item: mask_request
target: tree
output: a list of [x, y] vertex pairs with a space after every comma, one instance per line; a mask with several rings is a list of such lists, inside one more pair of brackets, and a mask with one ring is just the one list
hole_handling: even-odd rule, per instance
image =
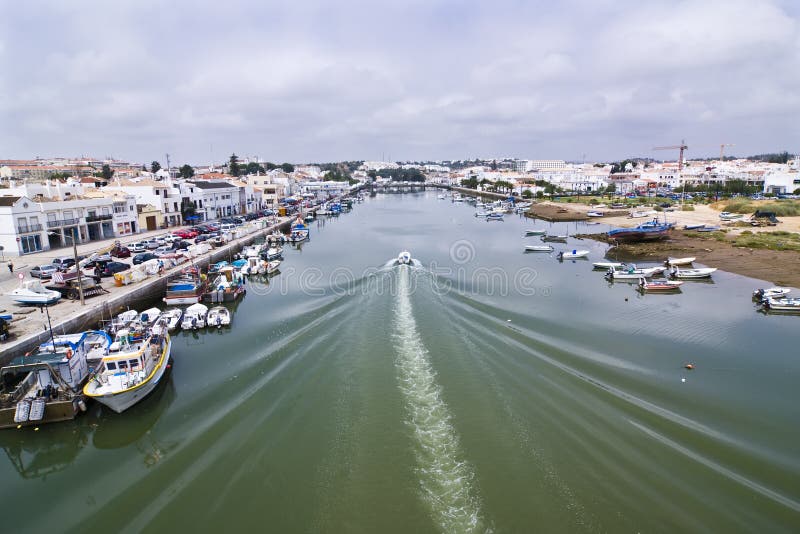
[[274, 170], [278, 168], [278, 165], [275, 164], [271, 162], [266, 162], [264, 165], [264, 166], [267, 171]]
[[180, 176], [187, 179], [193, 177], [195, 173], [193, 167], [187, 164], [185, 164], [179, 168], [179, 176]]
[[229, 161], [228, 170], [230, 175], [237, 177], [241, 174], [241, 169], [239, 165], [238, 158], [234, 152], [230, 157]]
[[255, 162], [251, 162], [247, 164], [245, 170], [246, 174], [251, 174], [264, 173], [266, 172], [263, 166]]
[[616, 185], [615, 183], [611, 183], [606, 187], [605, 191], [609, 196], [610, 199], [612, 196], [616, 191]]
[[376, 180], [377, 176], [377, 174], [375, 170], [371, 170], [367, 172], [368, 177], [374, 182]]
[[531, 190], [530, 189], [526, 189], [522, 192], [521, 196], [526, 199], [528, 199], [532, 198], [533, 194]]
[[293, 170], [295, 170], [293, 165], [289, 163], [283, 163], [280, 168], [286, 173], [290, 173], [295, 171]]
[[473, 176], [470, 177], [465, 179], [461, 181], [461, 186], [467, 188], [473, 189], [477, 189], [477, 178]]
[[109, 181], [112, 179], [114, 173], [114, 169], [113, 171], [108, 164], [103, 164], [102, 166], [101, 175], [104, 180]]
[[151, 170], [150, 172], [154, 173], [158, 172], [161, 168], [161, 166], [159, 162], [157, 161], [153, 161], [151, 164]]

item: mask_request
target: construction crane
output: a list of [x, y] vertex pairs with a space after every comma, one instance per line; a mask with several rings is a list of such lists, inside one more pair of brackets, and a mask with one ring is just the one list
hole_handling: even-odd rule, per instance
[[722, 143], [724, 144], [720, 144], [720, 162], [724, 161], [724, 148], [727, 147], [732, 147], [736, 145], [734, 144]]
[[683, 164], [683, 158], [684, 150], [688, 150], [688, 146], [686, 145], [684, 140], [682, 140], [680, 145], [654, 147], [653, 150], [668, 150], [679, 149], [678, 170], [682, 172]]

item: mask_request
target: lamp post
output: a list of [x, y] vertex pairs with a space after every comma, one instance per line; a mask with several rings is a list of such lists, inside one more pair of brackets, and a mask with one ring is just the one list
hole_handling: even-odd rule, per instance
[[[77, 272], [78, 292], [79, 290], [80, 302], [81, 306], [85, 305], [83, 288], [82, 283], [82, 271], [79, 264], [78, 260], [76, 240], [74, 235], [71, 230], [69, 234], [65, 233], [64, 236], [68, 237], [72, 240], [73, 248], [73, 255]], [[55, 234], [53, 231], [51, 234]]]

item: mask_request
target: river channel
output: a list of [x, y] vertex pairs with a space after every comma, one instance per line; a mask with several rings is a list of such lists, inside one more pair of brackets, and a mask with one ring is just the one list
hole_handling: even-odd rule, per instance
[[[553, 254], [523, 253], [523, 245], [541, 243], [538, 237], [523, 237], [526, 228], [573, 234], [607, 229], [582, 223], [548, 223], [510, 215], [500, 222], [477, 219], [471, 206], [437, 198], [437, 191], [410, 194], [380, 194], [355, 205], [353, 212], [311, 223], [311, 240], [298, 247], [286, 246], [280, 275], [248, 282], [247, 296], [233, 306], [232, 328], [174, 334], [172, 375], [152, 396], [120, 415], [96, 405], [76, 421], [0, 432], [0, 502], [4, 532], [449, 532], [797, 532], [800, 528], [800, 317], [757, 313], [749, 294], [766, 283], [723, 272], [716, 272], [711, 283], [687, 282], [676, 295], [639, 294], [630, 283], [608, 283], [590, 264], [605, 257], [605, 244], [572, 239], [555, 250], [590, 249], [589, 260], [558, 262]], [[416, 260], [414, 266], [393, 266], [390, 261], [406, 248]]]

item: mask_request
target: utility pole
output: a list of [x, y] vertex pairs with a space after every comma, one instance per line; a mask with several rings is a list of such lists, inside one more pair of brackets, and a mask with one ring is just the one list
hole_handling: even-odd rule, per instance
[[170, 163], [169, 154], [167, 153], [166, 152], [165, 157], [166, 159], [168, 176], [171, 178], [172, 178], [170, 168]]
[[82, 281], [82, 270], [79, 264], [78, 258], [76, 241], [74, 233], [71, 232], [70, 238], [71, 237], [73, 245], [73, 250], [75, 265], [77, 272], [78, 289], [80, 298], [80, 302], [81, 306], [85, 305], [83, 288]]

